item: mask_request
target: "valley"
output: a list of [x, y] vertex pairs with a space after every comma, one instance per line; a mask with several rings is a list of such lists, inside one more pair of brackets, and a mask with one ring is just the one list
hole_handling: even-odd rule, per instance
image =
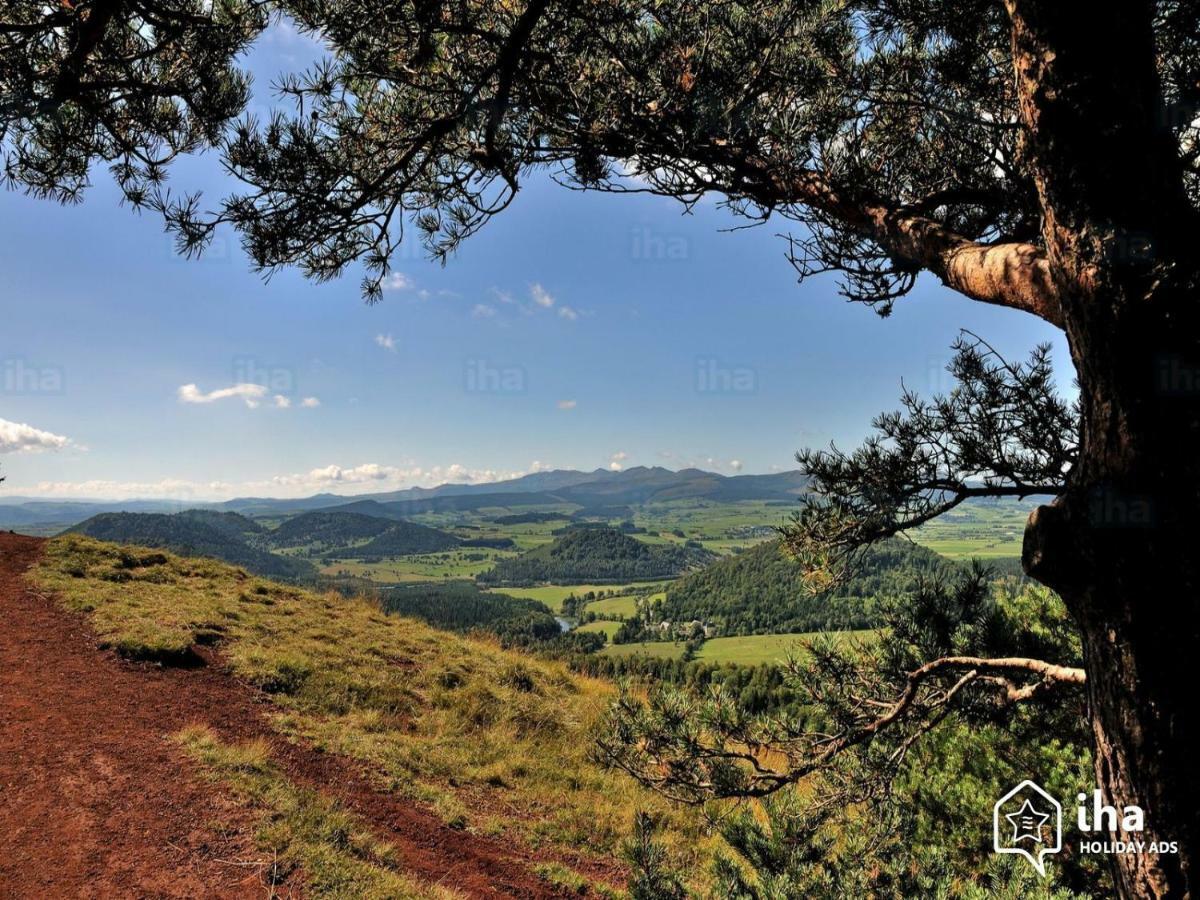
[[[64, 609], [100, 651], [140, 671], [167, 671], [182, 686], [194, 670], [220, 682], [226, 710], [255, 709], [249, 731], [243, 713], [204, 711], [187, 716], [140, 708], [142, 718], [168, 717], [171, 754], [236, 806], [242, 855], [254, 860], [258, 879], [320, 896], [455, 897], [443, 884], [445, 855], [465, 861], [466, 896], [499, 885], [501, 896], [626, 896], [629, 825], [639, 813], [654, 817], [657, 843], [681, 871], [712, 872], [717, 838], [702, 817], [632, 783], [597, 755], [596, 736], [610, 729], [617, 697], [718, 689], [748, 713], [801, 715], [784, 666], [807, 666], [816, 653], [866, 654], [888, 635], [883, 606], [919, 579], [962, 576], [966, 559], [979, 554], [1012, 573], [1011, 534], [1026, 513], [1017, 503], [963, 509], [953, 526], [886, 541], [871, 550], [856, 576], [836, 589], [812, 595], [779, 545], [777, 528], [797, 505], [796, 477], [757, 476], [745, 487], [734, 478], [635, 469], [621, 474], [557, 473], [524, 485], [456, 486], [401, 496], [236, 501], [202, 508], [125, 510], [76, 507], [70, 513], [95, 512], [46, 539], [6, 536], [38, 560], [25, 580], [33, 592], [20, 602]], [[24, 531], [49, 530], [35, 503], [20, 507]], [[705, 890], [708, 876], [696, 875], [688, 887]], [[447, 850], [423, 847], [428, 834]]]
[[[149, 500], [111, 511], [101, 505], [30, 502], [0, 506], [0, 523], [32, 535], [65, 530], [101, 539], [210, 557], [244, 567], [250, 573], [345, 594], [377, 596], [394, 610], [462, 631], [477, 627], [547, 652], [696, 659], [751, 666], [775, 662], [804, 643], [799, 634], [867, 631], [877, 623], [874, 602], [908, 577], [979, 557], [1006, 573], [1014, 574], [1028, 502], [994, 501], [967, 504], [875, 554], [871, 575], [833, 596], [809, 598], [776, 544], [777, 529], [795, 509], [805, 481], [799, 473], [732, 477], [697, 471], [636, 468], [621, 472], [545, 472], [491, 485], [453, 485], [352, 498], [327, 495], [297, 500], [244, 499], [197, 509], [170, 510]], [[63, 530], [57, 520], [99, 510]], [[481, 591], [497, 595], [489, 605], [478, 602]], [[504, 622], [501, 609], [511, 610], [518, 625]]]

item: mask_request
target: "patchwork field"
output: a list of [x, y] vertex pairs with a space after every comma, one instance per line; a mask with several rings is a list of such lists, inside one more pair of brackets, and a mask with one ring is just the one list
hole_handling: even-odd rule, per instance
[[928, 523], [910, 534], [915, 541], [951, 559], [962, 560], [976, 558], [984, 560], [1020, 556], [1025, 525], [1029, 513], [1035, 504], [1031, 501], [1023, 502], [1009, 501], [1004, 503], [963, 505]]
[[514, 556], [515, 552], [494, 550], [483, 548], [474, 548], [431, 554], [424, 554], [395, 557], [385, 557], [375, 563], [362, 560], [335, 560], [321, 567], [321, 573], [325, 575], [348, 575], [382, 583], [414, 582], [444, 579], [473, 579], [479, 574], [492, 568], [497, 560]]

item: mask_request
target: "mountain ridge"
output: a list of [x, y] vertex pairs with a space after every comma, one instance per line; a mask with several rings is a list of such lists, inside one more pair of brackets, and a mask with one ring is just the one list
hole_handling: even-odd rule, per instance
[[798, 470], [766, 474], [729, 475], [692, 468], [673, 470], [658, 466], [639, 466], [617, 471], [600, 468], [590, 471], [563, 469], [536, 472], [500, 481], [467, 484], [450, 482], [430, 488], [416, 487], [392, 491], [351, 495], [323, 492], [300, 498], [242, 497], [207, 503], [172, 499], [86, 500], [60, 500], [14, 496], [0, 502], [0, 529], [72, 525], [97, 514], [114, 512], [173, 513], [186, 509], [207, 509], [258, 516], [285, 515], [364, 503], [403, 504], [387, 511], [392, 518], [419, 512], [479, 508], [486, 498], [493, 505], [533, 505], [531, 497], [544, 504], [563, 503], [587, 507], [684, 499], [739, 500], [793, 500], [802, 494], [808, 478]]

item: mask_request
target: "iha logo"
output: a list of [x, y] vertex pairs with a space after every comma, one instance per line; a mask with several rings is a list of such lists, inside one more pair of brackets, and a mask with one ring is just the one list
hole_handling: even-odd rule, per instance
[[[1025, 857], [1040, 875], [1045, 876], [1045, 857], [1062, 851], [1062, 805], [1033, 781], [1025, 780], [998, 800], [993, 809], [994, 850], [1002, 854], [1017, 854]], [[1076, 824], [1083, 837], [1078, 846], [1080, 854], [1117, 854], [1134, 853], [1173, 854], [1178, 852], [1177, 841], [1147, 841], [1140, 838], [1146, 824], [1143, 810], [1135, 804], [1118, 808], [1103, 803], [1101, 791], [1095, 789], [1091, 795], [1079, 793]]]
[[1040, 875], [1045, 876], [1045, 856], [1060, 852], [1062, 848], [1062, 809], [1061, 804], [1034, 782], [1025, 780], [1006, 794], [993, 806], [994, 851], [1001, 854], [1017, 854], [1025, 857]]

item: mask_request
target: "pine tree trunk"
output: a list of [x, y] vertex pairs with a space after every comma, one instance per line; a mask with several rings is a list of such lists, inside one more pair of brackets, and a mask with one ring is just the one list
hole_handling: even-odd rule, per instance
[[1108, 299], [1078, 307], [1069, 331], [1081, 388], [1081, 457], [1063, 497], [1032, 515], [1025, 539], [1024, 563], [1030, 574], [1059, 591], [1078, 623], [1083, 640], [1096, 777], [1106, 803], [1119, 809], [1132, 804], [1144, 810], [1145, 828], [1140, 834], [1106, 836], [1102, 839], [1176, 843], [1178, 853], [1119, 854], [1110, 859], [1122, 898], [1182, 898], [1200, 895], [1200, 654], [1200, 318], [1190, 276], [1171, 289], [1138, 283], [1135, 293], [1110, 282]]
[[1111, 858], [1122, 898], [1200, 898], [1200, 712], [1200, 336], [1200, 267], [1195, 249], [1200, 224], [1184, 189], [1184, 179], [1157, 72], [1153, 0], [1098, 4], [1081, 0], [1008, 0], [1018, 101], [1043, 216], [1042, 230], [1080, 388], [1080, 453], [1063, 497], [1032, 515], [1025, 539], [1025, 570], [1060, 593], [1078, 623], [1083, 640], [1097, 781], [1109, 806], [1141, 806], [1146, 822], [1138, 840], [1177, 843], [1178, 853], [1122, 854]]

